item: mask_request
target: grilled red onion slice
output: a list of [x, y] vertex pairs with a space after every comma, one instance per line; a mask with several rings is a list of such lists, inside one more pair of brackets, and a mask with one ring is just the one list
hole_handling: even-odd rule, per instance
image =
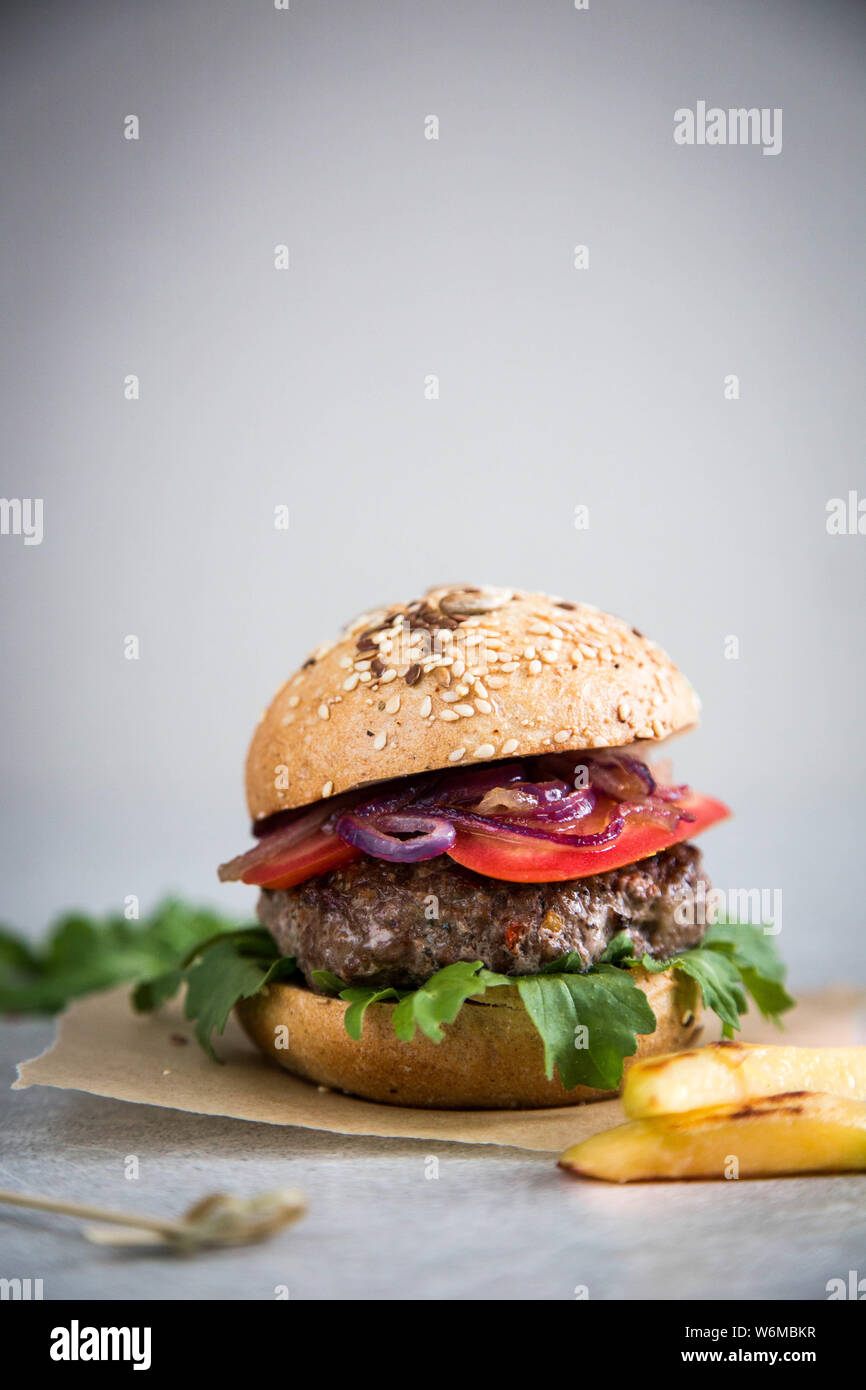
[[328, 802], [319, 802], [303, 814], [263, 835], [252, 849], [220, 866], [217, 874], [221, 881], [237, 881], [248, 870], [270, 861], [298, 844], [319, 829], [332, 813], [332, 809]]
[[470, 811], [454, 810], [441, 812], [456, 826], [478, 831], [503, 835], [513, 835], [544, 840], [573, 848], [584, 848], [604, 845], [618, 838], [625, 824], [625, 816], [615, 815], [601, 831], [582, 835], [548, 829], [536, 821], [531, 822], [480, 815]]
[[[456, 831], [453, 824], [441, 817], [406, 813], [384, 813], [362, 818], [358, 814], [350, 813], [339, 817], [334, 828], [337, 835], [347, 843], [369, 855], [396, 863], [413, 863], [439, 856], [455, 843]], [[395, 837], [399, 834], [413, 835], [413, 839], [401, 840]]]

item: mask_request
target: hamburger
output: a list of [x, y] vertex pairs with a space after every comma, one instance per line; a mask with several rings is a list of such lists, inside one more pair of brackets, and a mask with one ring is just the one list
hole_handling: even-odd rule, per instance
[[694, 838], [730, 814], [724, 804], [676, 783], [660, 746], [698, 721], [699, 699], [665, 652], [628, 623], [585, 604], [518, 590], [460, 585], [432, 588], [420, 599], [365, 613], [312, 653], [274, 696], [254, 734], [246, 763], [246, 792], [255, 844], [220, 868], [220, 878], [257, 886], [259, 926], [208, 942], [189, 963], [188, 1015], [204, 1020], [204, 1044], [234, 1006], [248, 1036], [282, 1067], [312, 1082], [381, 1103], [444, 1108], [546, 1107], [578, 1103], [614, 1094], [630, 1062], [692, 1044], [704, 1006], [716, 1010], [729, 1037], [747, 1006], [747, 989], [769, 1017], [788, 1007], [781, 967], [760, 927], [708, 922], [696, 906], [706, 901], [709, 885]]

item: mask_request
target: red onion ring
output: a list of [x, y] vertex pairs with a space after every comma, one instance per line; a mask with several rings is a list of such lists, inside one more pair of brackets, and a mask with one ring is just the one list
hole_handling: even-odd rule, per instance
[[[436, 857], [451, 847], [456, 839], [456, 830], [450, 822], [440, 817], [402, 813], [382, 814], [362, 817], [352, 812], [338, 818], [335, 827], [336, 834], [347, 843], [371, 856], [398, 863], [412, 863]], [[414, 835], [411, 840], [399, 840], [393, 832]]]

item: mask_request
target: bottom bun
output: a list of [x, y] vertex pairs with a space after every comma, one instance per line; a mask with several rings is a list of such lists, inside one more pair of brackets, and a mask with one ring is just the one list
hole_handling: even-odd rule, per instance
[[[486, 1109], [555, 1107], [609, 1098], [618, 1092], [584, 1087], [566, 1091], [555, 1072], [553, 1079], [545, 1077], [543, 1044], [515, 988], [500, 988], [464, 1005], [453, 1024], [445, 1024], [443, 1041], [435, 1044], [417, 1030], [412, 1041], [399, 1041], [392, 1029], [393, 1003], [379, 1002], [369, 1006], [364, 1017], [362, 1040], [354, 1041], [345, 1030], [346, 1001], [313, 993], [303, 986], [282, 982], [269, 985], [235, 1007], [248, 1037], [284, 1068], [307, 1080], [369, 1100], [401, 1106], [453, 1109]], [[658, 1021], [655, 1033], [639, 1036], [636, 1054], [625, 1060], [625, 1070], [636, 1060], [688, 1047], [698, 1030], [698, 996], [695, 982], [677, 970], [655, 975], [636, 969], [633, 979], [647, 996]]]

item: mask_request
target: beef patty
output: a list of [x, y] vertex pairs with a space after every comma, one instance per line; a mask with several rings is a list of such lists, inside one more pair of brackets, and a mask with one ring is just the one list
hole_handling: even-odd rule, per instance
[[676, 922], [675, 907], [694, 894], [702, 875], [700, 851], [683, 842], [638, 863], [585, 878], [556, 883], [516, 884], [481, 876], [442, 856], [414, 864], [394, 864], [368, 857], [287, 890], [262, 891], [256, 911], [284, 954], [294, 956], [310, 984], [312, 970], [329, 970], [347, 982], [414, 988], [444, 966], [457, 962], [481, 960], [488, 969], [510, 975], [530, 974], [568, 952], [577, 952], [587, 968], [599, 959], [615, 934], [626, 929], [637, 953], [660, 958], [698, 944], [703, 927]]

